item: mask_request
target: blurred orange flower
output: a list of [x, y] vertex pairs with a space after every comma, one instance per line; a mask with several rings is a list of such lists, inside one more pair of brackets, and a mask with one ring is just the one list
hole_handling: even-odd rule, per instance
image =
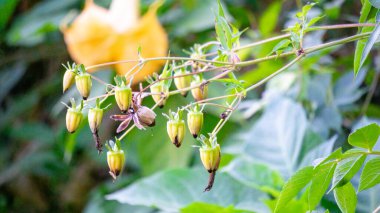
[[[64, 24], [61, 27], [68, 50], [71, 56], [77, 63], [81, 63], [89, 66], [101, 63], [120, 60], [138, 59], [138, 47], [142, 48], [142, 57], [146, 58], [155, 57], [166, 56], [168, 48], [168, 40], [167, 35], [156, 16], [156, 12], [162, 3], [162, 1], [157, 1], [151, 5], [148, 11], [143, 17], [139, 18], [139, 0], [113, 0], [110, 9], [108, 10], [97, 5], [91, 0], [87, 0], [83, 11], [75, 19], [70, 25]], [[134, 79], [136, 83], [144, 80], [144, 77], [151, 74], [159, 69], [165, 61], [151, 61], [145, 65], [141, 72], [137, 74]], [[124, 75], [137, 63], [116, 64], [115, 69], [119, 75]]]

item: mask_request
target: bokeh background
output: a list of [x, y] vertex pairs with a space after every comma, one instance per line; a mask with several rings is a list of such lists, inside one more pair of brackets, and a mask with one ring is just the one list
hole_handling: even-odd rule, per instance
[[[166, 122], [161, 114], [191, 101], [191, 97], [171, 97], [164, 109], [155, 111], [158, 115], [156, 126], [145, 131], [134, 131], [122, 142], [127, 154], [125, 171], [115, 183], [108, 174], [105, 153], [98, 155], [87, 123], [83, 122], [79, 131], [71, 135], [65, 129], [65, 108], [60, 102], [67, 102], [70, 97], [80, 98], [74, 88], [62, 95], [62, 78], [64, 70], [61, 64], [72, 60], [69, 55], [59, 26], [68, 15], [74, 17], [83, 9], [84, 0], [0, 0], [0, 212], [195, 212], [268, 212], [274, 203], [274, 195], [280, 191], [285, 180], [299, 168], [310, 164], [316, 159], [327, 155], [338, 146], [349, 148], [345, 141], [352, 129], [380, 118], [380, 90], [377, 85], [380, 70], [378, 48], [374, 49], [358, 77], [353, 76], [354, 43], [332, 48], [311, 55], [300, 63], [250, 94], [232, 119], [218, 135], [223, 154], [221, 168], [217, 175], [214, 189], [208, 193], [202, 192], [207, 182], [207, 173], [201, 167], [195, 141], [188, 135], [180, 149], [176, 149], [170, 142], [166, 134]], [[159, 9], [157, 15], [168, 36], [171, 55], [186, 56], [184, 49], [189, 50], [194, 44], [215, 40], [213, 11], [217, 11], [217, 2], [213, 0], [166, 0]], [[232, 23], [240, 29], [248, 28], [240, 43], [245, 44], [281, 34], [283, 29], [295, 23], [294, 14], [307, 1], [233, 0], [223, 0], [223, 4]], [[360, 0], [322, 0], [309, 14], [324, 16], [320, 24], [358, 23]], [[284, 58], [243, 69], [238, 76], [250, 86], [286, 63]], [[307, 35], [304, 45], [309, 46], [355, 34], [358, 29], [342, 29], [330, 31], [316, 31]], [[368, 212], [380, 204], [379, 187], [359, 193], [358, 212]], [[263, 57], [270, 53], [276, 41], [238, 53], [242, 60]], [[113, 138], [118, 124], [108, 119], [109, 115], [119, 112], [115, 107], [107, 112], [100, 131], [102, 141]], [[211, 130], [218, 120], [220, 111], [207, 108], [203, 134]], [[113, 68], [98, 70], [94, 75], [110, 83], [115, 75]], [[331, 212], [339, 212], [330, 194], [323, 199], [320, 209], [329, 208]], [[293, 212], [302, 212], [306, 204], [302, 197], [289, 203]], [[210, 96], [221, 95], [224, 85], [218, 84], [210, 87]], [[140, 0], [141, 15], [145, 13], [154, 1]], [[92, 95], [104, 93], [104, 88], [95, 82]], [[111, 0], [94, 0], [99, 5], [108, 9]], [[143, 103], [151, 107], [153, 101], [148, 97]], [[109, 103], [115, 102], [110, 98]]]

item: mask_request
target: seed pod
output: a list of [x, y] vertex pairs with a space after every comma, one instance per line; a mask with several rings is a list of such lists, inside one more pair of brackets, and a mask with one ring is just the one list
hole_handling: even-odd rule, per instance
[[128, 86], [117, 86], [115, 90], [115, 99], [119, 108], [123, 113], [127, 112], [131, 104], [132, 100], [132, 91], [130, 87]]
[[167, 123], [167, 130], [169, 137], [171, 141], [176, 147], [180, 147], [185, 135], [185, 122], [182, 120], [169, 120]]
[[208, 184], [204, 191], [208, 191], [212, 189], [215, 178], [216, 172], [219, 166], [220, 161], [221, 157], [221, 153], [219, 144], [217, 142], [216, 137], [210, 137], [209, 139], [202, 135], [201, 135], [199, 140], [201, 141], [202, 145], [199, 150], [200, 152], [200, 156], [202, 163], [207, 171], [210, 173]]
[[199, 149], [200, 153], [201, 160], [206, 170], [210, 173], [211, 173], [217, 170], [219, 166], [221, 156], [219, 143], [214, 146], [208, 147], [202, 147]]
[[79, 73], [75, 78], [76, 86], [79, 92], [85, 101], [89, 97], [91, 90], [92, 84], [91, 77], [92, 76], [87, 73]]
[[140, 106], [136, 112], [138, 119], [142, 126], [147, 126], [151, 127], [155, 125], [155, 119], [156, 115], [153, 110], [152, 110], [149, 108], [144, 106]]
[[102, 144], [101, 144], [98, 132], [99, 127], [102, 121], [104, 109], [100, 108], [100, 101], [99, 97], [96, 101], [96, 107], [92, 108], [89, 109], [88, 114], [88, 121], [91, 131], [92, 132], [96, 147], [99, 153], [102, 151]]
[[199, 106], [197, 104], [192, 110], [188, 112], [187, 117], [187, 124], [190, 131], [194, 138], [197, 138], [202, 128], [203, 124], [204, 116], [203, 118], [203, 113], [199, 110]]
[[159, 104], [157, 105], [161, 108], [164, 106], [169, 95], [169, 88], [167, 88], [163, 82], [164, 81], [153, 84], [150, 88], [151, 93], [154, 93], [154, 95], [152, 95], [153, 100], [157, 103]]
[[109, 173], [115, 181], [118, 175], [119, 176], [122, 172], [124, 167], [125, 161], [125, 156], [124, 151], [120, 149], [120, 141], [116, 140], [116, 142], [110, 141], [109, 142], [110, 145], [106, 144], [106, 146], [109, 150], [107, 153], [107, 162], [110, 170]]
[[167, 127], [167, 132], [172, 143], [178, 148], [180, 147], [184, 138], [185, 134], [185, 123], [183, 119], [182, 121], [182, 115], [183, 111], [182, 110], [178, 110], [177, 114], [176, 112], [169, 111], [169, 115], [163, 114], [164, 116], [168, 118]]
[[208, 94], [208, 85], [204, 82], [206, 81], [201, 81], [200, 78], [195, 78], [197, 79], [191, 82], [191, 87], [195, 86], [199, 86], [197, 87], [192, 89], [191, 92], [195, 100], [198, 101], [202, 100], [206, 98]]
[[[176, 86], [179, 90], [190, 87], [191, 83], [191, 81], [192, 77], [189, 75], [181, 77], [177, 77], [175, 76], [179, 76], [188, 74], [191, 72], [189, 72], [184, 69], [179, 69], [179, 70], [175, 72], [174, 76], [174, 82]], [[181, 95], [185, 97], [187, 96], [188, 91], [181, 91]]]
[[67, 89], [69, 89], [74, 82], [76, 74], [75, 74], [74, 70], [66, 70], [64, 75], [63, 78], [63, 92], [67, 91]]
[[73, 99], [71, 100], [72, 106], [71, 108], [68, 108], [66, 115], [66, 125], [67, 129], [70, 133], [74, 133], [78, 128], [81, 122], [82, 118], [82, 113], [81, 111], [83, 107], [83, 101], [82, 101], [80, 106], [76, 107], [75, 100]]

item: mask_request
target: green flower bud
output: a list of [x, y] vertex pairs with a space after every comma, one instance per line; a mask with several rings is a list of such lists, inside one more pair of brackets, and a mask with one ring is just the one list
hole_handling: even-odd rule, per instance
[[118, 175], [119, 176], [122, 172], [124, 167], [125, 161], [125, 156], [124, 151], [120, 149], [120, 141], [116, 140], [116, 142], [110, 141], [109, 142], [110, 145], [106, 144], [106, 146], [109, 150], [107, 153], [107, 161], [109, 168], [109, 173], [115, 181]]
[[199, 59], [206, 59], [204, 55], [198, 52], [193, 52], [190, 56], [190, 58], [195, 59], [197, 59], [195, 60], [193, 61], [192, 66], [193, 70], [199, 70], [201, 67], [201, 63], [200, 65], [199, 61], [195, 61]]
[[200, 153], [200, 157], [203, 164], [205, 168], [209, 173], [213, 172], [217, 170], [219, 166], [221, 156], [219, 143], [214, 146], [210, 147], [202, 147], [199, 149]]
[[72, 106], [71, 108], [68, 108], [66, 115], [66, 125], [67, 129], [70, 133], [74, 133], [78, 128], [80, 124], [82, 119], [82, 115], [83, 101], [82, 101], [80, 106], [76, 107], [76, 105], [74, 99], [71, 100]]
[[157, 103], [159, 104], [157, 105], [161, 108], [165, 105], [166, 101], [169, 96], [169, 88], [167, 88], [163, 82], [164, 81], [153, 84], [150, 88], [151, 93], [154, 93], [154, 95], [152, 95], [153, 100]]
[[103, 112], [104, 110], [100, 108], [100, 103], [98, 98], [97, 101], [96, 107], [92, 108], [89, 109], [88, 114], [88, 120], [91, 131], [93, 133], [97, 132], [100, 125], [102, 121], [103, 116]]
[[[179, 69], [179, 70], [175, 72], [174, 76], [174, 82], [178, 90], [184, 89], [190, 87], [191, 83], [191, 81], [192, 77], [189, 75], [181, 77], [176, 77], [177, 76], [185, 75], [191, 73], [183, 69]], [[187, 93], [187, 91], [181, 91], [181, 95], [186, 97]]]
[[196, 101], [198, 101], [202, 100], [206, 98], [208, 94], [208, 86], [205, 82], [207, 81], [203, 81], [198, 77], [196, 77], [194, 81], [191, 82], [191, 87], [195, 86], [199, 86], [191, 90], [192, 95]]
[[123, 86], [125, 85], [116, 87], [115, 92], [115, 99], [120, 110], [124, 113], [128, 110], [131, 104], [132, 100], [132, 91], [130, 87], [128, 86]]
[[199, 106], [197, 104], [193, 109], [188, 112], [187, 117], [187, 124], [190, 131], [194, 138], [197, 138], [202, 128], [204, 119], [203, 117], [203, 113], [199, 110]]
[[169, 119], [167, 123], [167, 132], [171, 141], [177, 148], [180, 147], [185, 136], [185, 123], [183, 119], [182, 121], [182, 111], [180, 110], [179, 109], [178, 113], [172, 112], [170, 110], [169, 115], [170, 116], [163, 114]]
[[76, 75], [74, 71], [75, 70], [66, 70], [64, 75], [63, 78], [63, 92], [67, 91], [67, 89], [69, 89], [74, 82], [75, 77]]
[[92, 83], [91, 79], [91, 75], [87, 73], [79, 73], [75, 78], [76, 86], [79, 92], [85, 101], [89, 96], [91, 91]]
[[208, 184], [204, 191], [208, 191], [212, 189], [215, 178], [215, 175], [220, 163], [221, 155], [220, 147], [217, 141], [216, 137], [214, 137], [206, 138], [205, 136], [201, 135], [199, 140], [201, 141], [202, 145], [199, 149], [200, 153], [200, 156], [202, 163], [207, 171], [210, 173]]

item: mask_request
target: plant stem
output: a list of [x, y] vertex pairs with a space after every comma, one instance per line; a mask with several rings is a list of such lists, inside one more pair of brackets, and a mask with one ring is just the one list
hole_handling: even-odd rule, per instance
[[280, 69], [268, 76], [257, 83], [253, 85], [252, 85], [246, 89], [247, 92], [256, 88], [260, 86], [275, 76], [287, 69], [300, 60], [305, 55], [303, 54], [300, 55]]

